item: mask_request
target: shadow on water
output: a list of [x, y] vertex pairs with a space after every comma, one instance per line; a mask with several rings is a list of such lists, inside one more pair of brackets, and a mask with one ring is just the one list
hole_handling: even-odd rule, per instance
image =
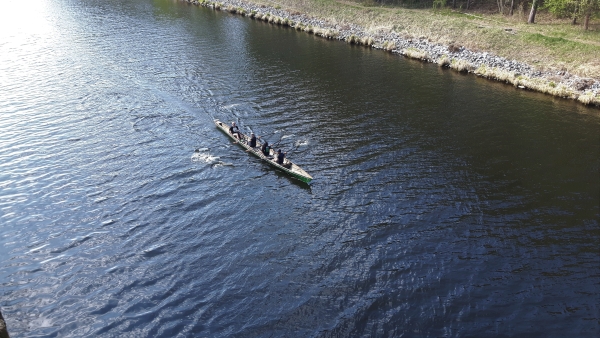
[[[315, 180], [314, 180], [309, 184], [292, 177], [286, 173], [278, 169], [274, 168], [272, 170], [276, 176], [280, 179], [284, 179], [284, 177], [293, 185], [302, 189], [312, 194], [312, 187], [311, 189], [312, 184], [315, 184]], [[268, 166], [268, 164], [264, 163], [264, 165]]]

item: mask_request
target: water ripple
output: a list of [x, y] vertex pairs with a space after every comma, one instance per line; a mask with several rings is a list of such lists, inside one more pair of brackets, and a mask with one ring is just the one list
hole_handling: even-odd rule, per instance
[[[500, 86], [410, 63], [377, 51], [333, 43], [291, 30], [176, 2], [37, 1], [35, 5], [14, 3], [0, 17], [0, 43], [0, 218], [2, 226], [0, 281], [3, 290], [2, 311], [13, 336], [403, 336], [546, 336], [587, 335], [597, 329], [597, 289], [590, 279], [598, 270], [598, 166], [597, 121], [592, 114], [581, 116], [570, 103], [553, 102]], [[309, 188], [244, 152], [213, 126], [213, 118], [238, 122], [243, 130], [257, 133], [278, 146], [316, 178]]]

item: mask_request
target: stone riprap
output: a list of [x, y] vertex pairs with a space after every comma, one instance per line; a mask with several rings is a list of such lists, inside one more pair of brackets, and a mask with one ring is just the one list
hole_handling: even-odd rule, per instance
[[206, 0], [181, 0], [189, 3], [238, 14], [280, 25], [287, 26], [329, 39], [335, 39], [403, 55], [408, 57], [438, 64], [443, 67], [448, 67], [458, 71], [473, 73], [480, 76], [508, 83], [522, 89], [529, 89], [565, 98], [574, 99], [586, 104], [600, 107], [600, 81], [590, 78], [584, 78], [562, 71], [540, 71], [528, 64], [504, 58], [490, 53], [471, 51], [461, 46], [433, 43], [425, 38], [416, 39], [403, 37], [394, 32], [383, 32], [369, 33], [362, 27], [350, 24], [344, 25], [335, 24], [299, 13], [291, 13], [285, 10], [238, 0], [224, 0], [217, 2]]

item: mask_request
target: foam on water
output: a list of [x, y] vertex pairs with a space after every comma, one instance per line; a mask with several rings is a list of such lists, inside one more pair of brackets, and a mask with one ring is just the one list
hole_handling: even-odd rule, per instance
[[211, 155], [207, 148], [201, 148], [192, 154], [191, 159], [192, 161], [197, 162], [203, 162], [211, 164], [213, 164], [219, 160], [219, 157]]

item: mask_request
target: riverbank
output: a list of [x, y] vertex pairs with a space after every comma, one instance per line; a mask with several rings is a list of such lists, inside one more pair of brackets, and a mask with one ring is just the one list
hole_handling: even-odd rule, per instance
[[[269, 1], [273, 6], [246, 1], [226, 0], [215, 2], [204, 0], [182, 0], [189, 3], [230, 12], [279, 25], [286, 26], [328, 39], [335, 39], [403, 55], [407, 57], [433, 63], [461, 72], [466, 72], [490, 79], [507, 83], [524, 90], [531, 90], [578, 101], [584, 104], [600, 107], [600, 80], [594, 76], [596, 71], [593, 65], [579, 72], [592, 74], [588, 77], [577, 75], [562, 68], [534, 66], [524, 62], [499, 56], [489, 52], [473, 50], [455, 42], [444, 43], [432, 37], [423, 35], [417, 29], [409, 35], [405, 26], [399, 33], [396, 29], [377, 28], [379, 23], [375, 17], [369, 28], [349, 21], [348, 17], [356, 17], [356, 14], [343, 18], [337, 18], [335, 13], [328, 15], [327, 19], [298, 11], [284, 9], [276, 2]], [[353, 3], [336, 3], [350, 11], [361, 11], [366, 10]], [[394, 23], [387, 21], [380, 27], [400, 27], [404, 22]], [[507, 27], [503, 34], [516, 34]]]

